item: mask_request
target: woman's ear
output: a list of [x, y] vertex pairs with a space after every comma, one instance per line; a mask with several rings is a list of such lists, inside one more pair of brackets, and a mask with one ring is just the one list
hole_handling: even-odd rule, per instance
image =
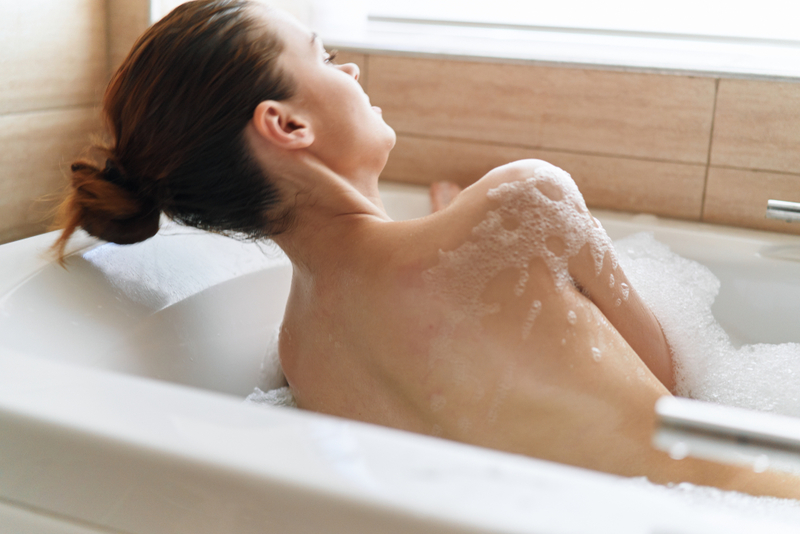
[[302, 117], [294, 113], [289, 106], [282, 102], [274, 101], [263, 101], [256, 107], [253, 117], [253, 126], [260, 137], [278, 147], [286, 149], [297, 149], [309, 147], [315, 139], [309, 123]]

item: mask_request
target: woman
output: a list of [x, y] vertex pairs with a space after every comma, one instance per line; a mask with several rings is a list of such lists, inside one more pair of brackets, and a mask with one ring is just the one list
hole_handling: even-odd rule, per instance
[[283, 14], [246, 2], [209, 0], [182, 5], [148, 31], [135, 46], [107, 89], [104, 106], [112, 136], [112, 145], [101, 150], [105, 165], [83, 160], [73, 164], [72, 193], [63, 206], [64, 233], [57, 244], [60, 252], [77, 226], [100, 238], [124, 244], [140, 241], [156, 234], [160, 212], [195, 227], [255, 238], [270, 237], [288, 254], [295, 271], [280, 337], [281, 363], [299, 407], [623, 475], [645, 475], [657, 482], [685, 481], [760, 494], [800, 497], [796, 479], [693, 460], [675, 461], [650, 446], [655, 401], [675, 385], [670, 352], [660, 326], [620, 271], [606, 235], [590, 215], [568, 174], [539, 160], [520, 161], [496, 169], [462, 192], [450, 206], [422, 219], [393, 223], [383, 210], [376, 185], [396, 136], [361, 89], [356, 65], [335, 65], [316, 36]]

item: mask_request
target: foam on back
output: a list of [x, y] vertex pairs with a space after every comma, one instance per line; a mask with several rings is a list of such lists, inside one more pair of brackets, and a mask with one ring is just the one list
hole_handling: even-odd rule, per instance
[[[439, 252], [439, 263], [424, 273], [423, 278], [430, 289], [452, 305], [442, 327], [430, 348], [430, 364], [432, 368], [446, 363], [450, 383], [476, 386], [475, 398], [492, 395], [491, 406], [487, 415], [490, 420], [496, 416], [514, 378], [514, 361], [505, 362], [497, 383], [488, 392], [478, 377], [470, 376], [467, 363], [453, 357], [455, 341], [482, 328], [481, 318], [502, 312], [500, 303], [485, 300], [484, 294], [491, 283], [509, 274], [514, 281], [513, 295], [527, 303], [527, 312], [519, 316], [521, 340], [528, 338], [538, 316], [547, 311], [542, 301], [535, 299], [529, 287], [531, 261], [542, 259], [551, 277], [550, 283], [559, 291], [573, 284], [568, 269], [568, 261], [588, 244], [596, 274], [600, 273], [607, 253], [616, 266], [612, 244], [602, 227], [590, 214], [579, 191], [568, 173], [549, 164], [536, 168], [529, 179], [505, 183], [489, 191], [488, 198], [499, 207], [488, 212], [483, 221], [473, 228], [469, 239], [453, 250]], [[571, 324], [578, 322], [576, 312], [570, 310], [566, 320]], [[435, 406], [440, 410], [445, 402], [438, 400]], [[587, 353], [586, 358], [597, 357], [592, 353]]]
[[651, 233], [641, 233], [615, 242], [620, 263], [628, 278], [657, 317], [672, 349], [676, 369], [677, 393], [682, 396], [729, 405], [796, 416], [800, 416], [800, 343], [746, 345], [737, 349], [724, 330], [714, 318], [711, 308], [720, 288], [720, 282], [709, 269], [695, 262], [676, 255], [665, 245], [656, 241]]
[[[505, 183], [489, 191], [488, 197], [500, 206], [488, 212], [486, 218], [472, 230], [472, 238], [454, 250], [439, 252], [439, 264], [425, 273], [424, 277], [437, 292], [458, 303], [463, 313], [452, 319], [477, 318], [500, 311], [496, 304], [485, 303], [481, 297], [488, 283], [504, 271], [511, 270], [518, 276], [514, 294], [520, 298], [526, 291], [531, 260], [538, 257], [544, 261], [557, 289], [561, 290], [572, 282], [568, 269], [568, 260], [589, 244], [596, 274], [601, 272], [605, 254], [610, 252], [614, 262], [612, 246], [604, 230], [588, 212], [582, 196], [568, 173], [552, 165], [538, 167], [533, 176], [525, 180]], [[523, 337], [527, 336], [541, 308], [541, 302], [534, 300], [523, 326]]]

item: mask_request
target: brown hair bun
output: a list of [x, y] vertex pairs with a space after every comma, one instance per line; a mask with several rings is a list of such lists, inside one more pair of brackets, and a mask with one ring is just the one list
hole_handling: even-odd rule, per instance
[[227, 235], [249, 239], [268, 238], [286, 230], [293, 223], [291, 202], [285, 202], [279, 189], [279, 177], [267, 172], [253, 156], [244, 131], [262, 101], [288, 99], [295, 94], [295, 83], [277, 64], [284, 44], [260, 10], [268, 9], [261, 3], [243, 0], [194, 0], [178, 6], [141, 36], [113, 77], [105, 93], [103, 111], [108, 131], [104, 142], [91, 148], [99, 158], [83, 158], [72, 164], [71, 191], [61, 207], [59, 225], [64, 230], [54, 248], [62, 260], [66, 242], [78, 226], [102, 239], [122, 244], [139, 242], [157, 233], [160, 211], [178, 223]]
[[[86, 160], [80, 160], [72, 164], [71, 194], [61, 209], [60, 225], [71, 232], [79, 226], [91, 235], [107, 241], [119, 244], [131, 244], [145, 240], [156, 234], [159, 228], [160, 211], [154, 199], [149, 196], [135, 190], [115, 163], [110, 158], [103, 169]], [[61, 256], [65, 242], [56, 243]]]

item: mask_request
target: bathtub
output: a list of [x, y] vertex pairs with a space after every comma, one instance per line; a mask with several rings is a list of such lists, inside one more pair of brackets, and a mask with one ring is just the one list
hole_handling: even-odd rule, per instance
[[[290, 263], [276, 248], [261, 244], [243, 243], [170, 225], [148, 242], [126, 247], [100, 243], [82, 235], [74, 240], [67, 271], [44, 255], [56, 234], [47, 234], [0, 246], [0, 531], [46, 533], [344, 533], [611, 532], [616, 533], [797, 532], [788, 520], [715, 505], [714, 499], [689, 501], [672, 492], [645, 490], [643, 482], [288, 408], [245, 405], [241, 400], [255, 388], [281, 385], [274, 368], [261, 369], [265, 351], [282, 315], [291, 275]], [[739, 342], [797, 341], [792, 315], [800, 308], [800, 237], [595, 211], [613, 239], [648, 229], [679, 253], [708, 265], [723, 282], [715, 307], [718, 319]], [[430, 211], [425, 188], [388, 184], [382, 187], [387, 210], [396, 219], [420, 216]]]

